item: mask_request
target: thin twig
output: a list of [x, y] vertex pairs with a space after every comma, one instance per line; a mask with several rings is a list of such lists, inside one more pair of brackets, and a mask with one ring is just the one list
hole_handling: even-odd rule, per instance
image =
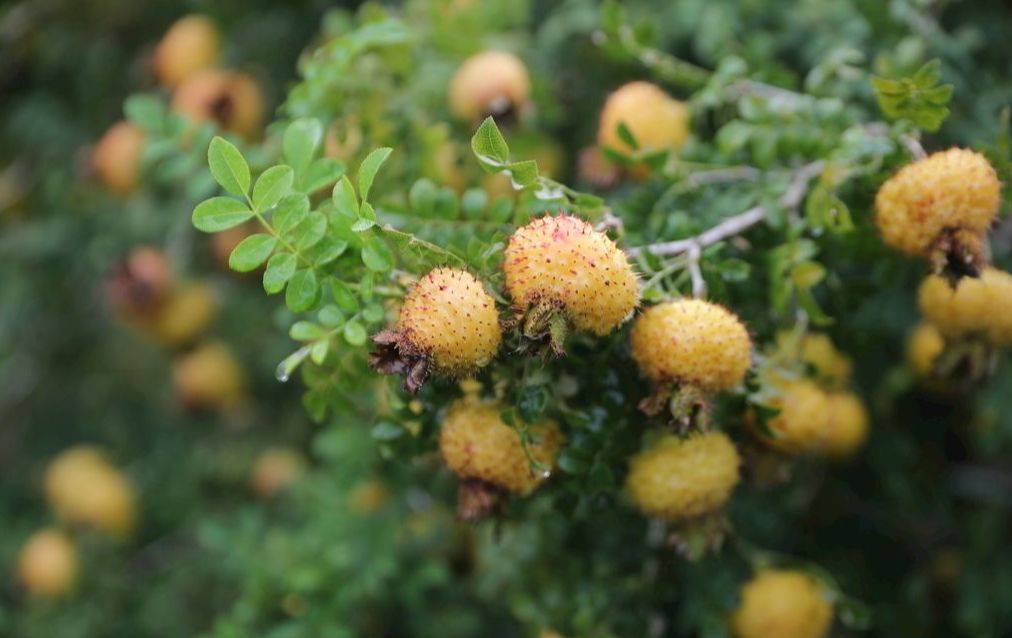
[[927, 157], [927, 153], [919, 141], [913, 136], [909, 134], [904, 134], [900, 136], [900, 141], [915, 160], [920, 160]]
[[[645, 253], [660, 256], [669, 256], [683, 253], [695, 247], [701, 249], [728, 238], [739, 234], [763, 220], [771, 212], [767, 206], [756, 206], [740, 214], [730, 218], [694, 237], [627, 249], [625, 253], [634, 258]], [[820, 160], [801, 167], [794, 172], [791, 182], [779, 202], [781, 206], [790, 209], [798, 208], [807, 193], [809, 182], [822, 172], [825, 163]]]
[[686, 252], [688, 263], [688, 268], [690, 273], [692, 285], [692, 293], [694, 298], [701, 298], [705, 297], [707, 290], [706, 283], [702, 275], [700, 265], [701, 250], [698, 243], [692, 243]]

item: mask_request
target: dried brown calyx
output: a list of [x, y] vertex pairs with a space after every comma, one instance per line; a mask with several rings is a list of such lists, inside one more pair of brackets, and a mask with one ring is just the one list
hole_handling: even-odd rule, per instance
[[960, 229], [947, 229], [941, 233], [934, 245], [930, 255], [933, 272], [946, 278], [953, 287], [964, 277], [979, 277], [982, 270], [987, 264], [984, 242], [983, 238], [978, 234]]
[[505, 491], [494, 485], [480, 479], [469, 478], [461, 480], [458, 489], [458, 495], [457, 516], [459, 520], [467, 522], [475, 522], [492, 517], [501, 518], [504, 512], [507, 496]]
[[375, 348], [369, 355], [369, 365], [379, 373], [389, 375], [404, 375], [404, 387], [410, 394], [416, 394], [424, 384], [430, 374], [431, 364], [429, 356], [423, 351], [418, 348], [402, 333], [392, 330], [383, 330], [372, 337]]

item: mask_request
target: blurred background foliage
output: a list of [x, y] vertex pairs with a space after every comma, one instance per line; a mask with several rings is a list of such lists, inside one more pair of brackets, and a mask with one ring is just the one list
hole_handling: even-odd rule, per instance
[[[576, 153], [593, 142], [606, 93], [628, 80], [650, 77], [684, 100], [697, 87], [644, 66], [602, 41], [601, 6], [589, 0], [427, 0], [340, 7], [319, 1], [164, 2], [33, 0], [0, 7], [0, 472], [0, 564], [10, 575], [0, 587], [0, 636], [535, 636], [548, 627], [572, 637], [725, 635], [750, 548], [730, 548], [691, 564], [657, 547], [645, 518], [620, 504], [608, 463], [637, 449], [638, 425], [607, 421], [637, 379], [632, 368], [606, 371], [580, 391], [604, 399], [606, 408], [589, 413], [554, 489], [513, 506], [505, 522], [466, 526], [453, 520], [453, 481], [432, 452], [432, 410], [411, 416], [387, 384], [345, 378], [354, 397], [314, 424], [312, 367], [297, 381], [278, 383], [275, 367], [294, 347], [286, 333], [294, 315], [263, 294], [257, 275], [231, 274], [213, 240], [189, 225], [194, 204], [214, 191], [203, 165], [212, 124], [191, 133], [190, 144], [147, 147], [141, 185], [125, 198], [100, 187], [90, 166], [90, 151], [133, 93], [137, 109], [167, 100], [152, 74], [153, 47], [176, 19], [191, 12], [211, 16], [222, 33], [221, 66], [251, 74], [279, 121], [308, 116], [339, 124], [327, 141], [336, 160], [353, 167], [377, 145], [396, 148], [376, 187], [391, 205], [434, 201], [467, 214], [469, 199], [504, 200], [504, 219], [524, 219], [542, 206], [484, 175], [467, 150], [473, 124], [452, 118], [445, 89], [463, 58], [491, 46], [518, 51], [532, 72], [535, 115], [504, 130], [515, 158], [538, 158], [542, 173], [584, 189]], [[830, 273], [816, 300], [834, 322], [825, 329], [855, 363], [854, 381], [874, 417], [865, 452], [843, 467], [800, 461], [787, 482], [765, 490], [739, 490], [730, 511], [742, 539], [823, 567], [852, 596], [871, 607], [870, 635], [1002, 636], [1012, 632], [1012, 369], [1005, 354], [985, 386], [954, 396], [924, 390], [904, 365], [905, 338], [918, 319], [914, 292], [924, 268], [885, 249], [871, 228], [871, 195], [885, 173], [877, 167], [842, 189], [858, 232], [818, 236], [819, 260]], [[1004, 45], [1012, 35], [1012, 14], [1004, 1], [818, 0], [778, 3], [743, 0], [635, 1], [623, 3], [640, 37], [655, 47], [706, 69], [726, 69], [733, 57], [756, 81], [845, 103], [840, 111], [784, 122], [777, 113], [736, 114], [719, 104], [695, 122], [687, 157], [723, 152], [751, 157], [815, 159], [848, 124], [883, 118], [864, 70], [886, 77], [906, 77], [936, 58], [941, 79], [954, 87], [948, 120], [921, 140], [931, 150], [959, 143], [987, 151], [1006, 182], [1012, 174], [1007, 108], [1012, 100], [1012, 78]], [[136, 487], [139, 523], [128, 539], [75, 529], [81, 568], [76, 592], [57, 600], [33, 600], [14, 578], [19, 549], [31, 533], [56, 521], [44, 497], [44, 468], [58, 453], [78, 443], [98, 444]], [[118, 315], [108, 302], [111, 275], [139, 245], [163, 252], [175, 286], [204, 285], [217, 310], [200, 336], [169, 340]], [[622, 185], [609, 195], [635, 243], [698, 232], [754, 195], [729, 188], [684, 198], [657, 179]], [[181, 360], [207, 343], [226, 344], [242, 374], [226, 404], [195, 405], [178, 380]], [[780, 322], [769, 311], [765, 265], [753, 264], [745, 284], [730, 259], [707, 274], [714, 294], [726, 293], [757, 336], [769, 340]], [[310, 470], [283, 495], [270, 477], [251, 478], [262, 452], [290, 450]], [[470, 230], [455, 230], [437, 214], [397, 225], [466, 252]], [[1012, 228], [1006, 220], [992, 235], [995, 264], [1012, 268]], [[256, 168], [278, 155], [269, 126], [265, 145], [244, 147]], [[328, 44], [360, 37], [371, 23], [362, 54], [346, 58]], [[592, 358], [578, 346], [556, 371], [575, 375]], [[422, 438], [384, 424], [393, 418], [419, 421]], [[748, 141], [737, 144], [722, 126], [733, 118]], [[492, 244], [505, 224], [496, 221], [481, 237]], [[378, 405], [385, 421], [361, 413]], [[858, 633], [837, 624], [835, 636]]]

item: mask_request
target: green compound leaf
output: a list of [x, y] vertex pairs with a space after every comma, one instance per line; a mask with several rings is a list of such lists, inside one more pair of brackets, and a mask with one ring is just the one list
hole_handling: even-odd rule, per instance
[[194, 210], [191, 217], [192, 223], [199, 231], [211, 233], [222, 231], [244, 223], [254, 216], [253, 211], [249, 209], [245, 203], [236, 199], [229, 197], [220, 196], [209, 199], [199, 204]]
[[275, 294], [281, 291], [287, 282], [292, 278], [296, 271], [297, 267], [297, 259], [295, 255], [291, 253], [278, 253], [271, 257], [268, 262], [263, 277], [263, 284], [265, 291], [269, 294]]
[[389, 156], [394, 149], [387, 147], [374, 150], [365, 158], [360, 166], [358, 176], [358, 183], [359, 195], [362, 201], [366, 201], [375, 177], [379, 169]]
[[238, 272], [249, 272], [260, 266], [266, 261], [277, 245], [278, 241], [276, 237], [263, 233], [250, 235], [237, 245], [230, 255], [229, 260], [229, 267]]
[[278, 204], [291, 190], [294, 180], [294, 172], [291, 167], [284, 165], [278, 165], [268, 169], [261, 174], [253, 187], [252, 200], [255, 210], [262, 212]]
[[936, 59], [927, 63], [911, 76], [905, 78], [891, 79], [874, 76], [871, 81], [880, 107], [886, 116], [892, 119], [905, 119], [922, 129], [932, 132], [938, 130], [950, 112], [947, 106], [952, 96], [953, 86], [946, 84], [938, 84], [940, 77], [940, 62]]
[[249, 191], [251, 183], [251, 173], [248, 165], [238, 148], [220, 136], [215, 136], [210, 143], [208, 150], [208, 162], [211, 173], [217, 183], [228, 192], [234, 195], [245, 197]]

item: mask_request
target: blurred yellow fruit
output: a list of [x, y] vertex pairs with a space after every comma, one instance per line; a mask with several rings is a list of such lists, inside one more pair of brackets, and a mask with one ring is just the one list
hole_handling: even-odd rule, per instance
[[78, 570], [78, 559], [76, 547], [68, 536], [57, 529], [44, 529], [32, 535], [21, 548], [18, 564], [18, 572], [21, 582], [30, 594], [42, 597], [58, 597], [71, 590], [75, 582]]
[[390, 499], [389, 491], [381, 480], [373, 478], [358, 482], [349, 493], [349, 505], [353, 510], [366, 515], [375, 513]]
[[612, 93], [607, 99], [601, 113], [598, 134], [598, 144], [602, 147], [626, 154], [631, 154], [635, 151], [618, 134], [619, 125], [624, 123], [637, 143], [641, 152], [667, 150], [676, 151], [684, 145], [689, 133], [689, 112], [685, 105], [672, 97], [656, 85], [643, 81], [635, 81], [624, 85]]
[[243, 73], [214, 69], [205, 69], [194, 74], [181, 83], [173, 95], [172, 109], [196, 122], [214, 121], [224, 131], [235, 133], [248, 140], [254, 139], [260, 135], [264, 116], [264, 99], [259, 87], [251, 77]]
[[196, 72], [214, 65], [220, 53], [220, 37], [214, 22], [206, 16], [193, 14], [179, 19], [169, 28], [155, 48], [154, 57], [154, 65], [155, 73], [161, 84], [169, 88], [173, 88]]
[[306, 465], [304, 457], [296, 451], [288, 448], [276, 448], [264, 450], [256, 461], [250, 476], [250, 483], [255, 493], [264, 498], [269, 498], [273, 497], [294, 483], [304, 474]]
[[984, 155], [967, 149], [951, 148], [904, 166], [880, 187], [875, 200], [876, 222], [885, 242], [904, 253], [928, 255], [944, 232], [964, 231], [974, 235], [981, 235], [986, 232], [997, 215], [1001, 199], [1001, 184], [996, 172]]
[[213, 409], [225, 409], [235, 407], [240, 401], [244, 392], [245, 381], [243, 371], [228, 346], [220, 342], [208, 342], [174, 360], [172, 367], [172, 375], [175, 392], [184, 405], [192, 408]]
[[179, 346], [191, 342], [204, 332], [215, 317], [217, 310], [217, 303], [210, 285], [203, 283], [190, 283], [180, 285], [170, 293], [147, 326], [151, 332], [161, 343], [171, 346]]
[[850, 381], [853, 365], [851, 359], [836, 348], [829, 336], [822, 333], [806, 333], [797, 343], [792, 337], [792, 333], [782, 332], [776, 336], [778, 344], [782, 349], [796, 350], [788, 354], [799, 359], [812, 367], [818, 380], [828, 387], [838, 389], [846, 386]]
[[734, 444], [723, 432], [711, 431], [682, 438], [672, 435], [665, 436], [632, 458], [625, 488], [636, 505], [646, 514], [670, 521], [681, 521], [712, 513], [722, 508], [739, 481], [740, 458]]
[[939, 355], [944, 351], [945, 345], [944, 338], [935, 326], [927, 322], [921, 322], [908, 337], [907, 346], [907, 361], [914, 373], [920, 377], [930, 377], [933, 372], [935, 363]]
[[510, 53], [499, 51], [485, 51], [469, 58], [461, 64], [451, 81], [449, 89], [449, 103], [451, 111], [464, 122], [474, 122], [488, 115], [500, 116], [520, 110], [527, 104], [530, 91], [530, 79], [525, 65], [519, 58]]
[[47, 468], [45, 478], [45, 491], [49, 502], [59, 517], [68, 522], [93, 527], [116, 536], [125, 536], [131, 533], [135, 526], [137, 514], [136, 492], [133, 485], [120, 470], [111, 465], [97, 448], [90, 446], [76, 446], [65, 451], [56, 457]]
[[96, 144], [92, 152], [91, 161], [94, 170], [101, 183], [112, 192], [121, 195], [127, 195], [134, 191], [139, 181], [141, 157], [145, 147], [145, 135], [134, 123], [120, 120], [106, 131]]
[[962, 277], [954, 289], [944, 277], [934, 275], [927, 277], [921, 284], [918, 295], [919, 306], [926, 320], [935, 326], [942, 335], [951, 338], [980, 336], [993, 345], [1002, 346], [1012, 343], [1012, 274], [993, 268], [985, 268], [977, 278]]
[[822, 638], [828, 634], [833, 620], [833, 607], [824, 588], [813, 578], [802, 572], [790, 570], [766, 569], [758, 573], [742, 590], [741, 603], [729, 621], [735, 638]]
[[828, 394], [829, 418], [829, 426], [823, 448], [824, 452], [829, 456], [842, 459], [853, 455], [864, 443], [868, 436], [869, 424], [868, 414], [860, 397], [851, 392], [841, 392]]
[[768, 436], [760, 432], [758, 436], [771, 446], [785, 452], [797, 454], [823, 451], [826, 442], [830, 425], [830, 410], [828, 394], [814, 382], [807, 380], [792, 380], [781, 383], [779, 396], [771, 402], [771, 406], [780, 410], [778, 414], [767, 421], [766, 426], [773, 436]]

